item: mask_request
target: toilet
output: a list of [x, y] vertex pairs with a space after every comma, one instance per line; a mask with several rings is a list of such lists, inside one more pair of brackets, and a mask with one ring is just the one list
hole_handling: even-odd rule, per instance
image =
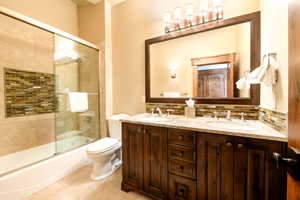
[[110, 136], [99, 140], [93, 143], [87, 147], [87, 156], [92, 162], [93, 167], [91, 175], [91, 180], [101, 180], [113, 174], [122, 164], [121, 148], [122, 146], [121, 139], [122, 137], [121, 120], [129, 117], [129, 115], [124, 114], [120, 114], [110, 117], [108, 120], [108, 125]]

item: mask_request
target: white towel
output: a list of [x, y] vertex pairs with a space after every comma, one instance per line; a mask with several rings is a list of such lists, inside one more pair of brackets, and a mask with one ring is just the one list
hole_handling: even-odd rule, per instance
[[70, 105], [70, 111], [73, 112], [84, 112], [88, 110], [88, 95], [87, 93], [79, 92], [70, 92], [68, 93]]
[[250, 84], [260, 84], [263, 80], [265, 76], [265, 74], [268, 68], [268, 65], [263, 65], [257, 68], [249, 74], [249, 80]]
[[165, 97], [174, 98], [181, 97], [181, 96], [180, 92], [164, 92], [163, 95]]
[[236, 84], [237, 88], [241, 90], [246, 89], [250, 89], [250, 83], [248, 79], [248, 77], [243, 77], [243, 78], [236, 82]]

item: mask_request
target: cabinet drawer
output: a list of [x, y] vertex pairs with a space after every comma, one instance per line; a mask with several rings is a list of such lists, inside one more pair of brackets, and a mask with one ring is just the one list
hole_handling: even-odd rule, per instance
[[177, 175], [192, 179], [195, 179], [196, 177], [196, 172], [195, 165], [187, 162], [177, 160], [169, 159], [169, 164], [168, 169], [169, 167], [169, 172], [170, 172]]
[[195, 143], [195, 133], [188, 131], [172, 129], [169, 129], [168, 132], [168, 138], [169, 144], [174, 144], [190, 146], [194, 147]]
[[168, 193], [169, 199], [176, 200], [196, 200], [196, 182], [185, 178], [169, 174], [169, 191]]
[[193, 147], [182, 146], [176, 145], [169, 145], [168, 148], [168, 157], [171, 159], [176, 159], [185, 161], [194, 163], [195, 161], [195, 151]]

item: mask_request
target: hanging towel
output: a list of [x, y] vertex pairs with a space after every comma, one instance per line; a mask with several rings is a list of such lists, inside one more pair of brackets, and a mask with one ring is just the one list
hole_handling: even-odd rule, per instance
[[243, 78], [236, 82], [236, 84], [237, 88], [241, 90], [246, 89], [250, 89], [250, 83], [248, 79], [248, 77], [243, 77]]
[[258, 84], [262, 83], [262, 82], [265, 77], [266, 72], [268, 68], [268, 65], [263, 65], [257, 68], [249, 74], [249, 80], [250, 84]]
[[164, 92], [163, 95], [164, 97], [173, 98], [177, 98], [181, 96], [180, 92]]
[[73, 112], [83, 112], [88, 110], [88, 95], [87, 93], [79, 92], [70, 92], [68, 93], [70, 105], [70, 111]]

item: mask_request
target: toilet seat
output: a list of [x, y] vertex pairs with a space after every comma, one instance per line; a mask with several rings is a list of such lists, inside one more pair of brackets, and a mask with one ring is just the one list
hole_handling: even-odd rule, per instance
[[87, 148], [87, 152], [90, 153], [103, 153], [108, 151], [112, 149], [118, 147], [116, 146], [121, 146], [121, 144], [119, 140], [114, 138], [104, 138], [100, 140], [91, 145]]

